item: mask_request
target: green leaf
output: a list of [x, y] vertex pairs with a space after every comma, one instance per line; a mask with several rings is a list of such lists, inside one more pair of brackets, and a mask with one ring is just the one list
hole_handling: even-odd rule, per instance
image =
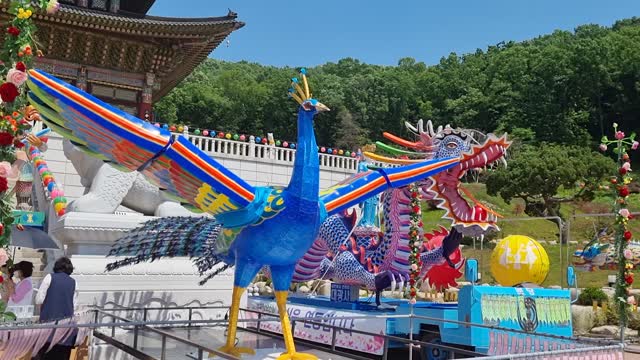
[[4, 312], [3, 315], [4, 318], [9, 321], [13, 321], [17, 320], [17, 316], [12, 312]]

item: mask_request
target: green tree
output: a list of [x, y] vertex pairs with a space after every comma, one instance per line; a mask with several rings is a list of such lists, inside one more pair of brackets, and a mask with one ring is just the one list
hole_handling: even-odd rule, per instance
[[561, 216], [560, 207], [562, 203], [577, 199], [590, 200], [593, 196], [593, 189], [616, 168], [612, 159], [580, 147], [544, 144], [539, 147], [524, 145], [510, 158], [508, 167], [499, 169], [488, 175], [486, 182], [488, 194], [499, 195], [507, 202], [517, 198], [523, 200], [525, 204], [525, 213], [531, 216]]

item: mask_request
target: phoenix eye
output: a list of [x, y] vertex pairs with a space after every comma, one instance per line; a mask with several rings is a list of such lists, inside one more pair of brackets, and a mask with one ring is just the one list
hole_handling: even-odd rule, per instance
[[451, 142], [447, 143], [446, 147], [450, 149], [454, 149], [458, 147], [458, 144], [454, 142]]

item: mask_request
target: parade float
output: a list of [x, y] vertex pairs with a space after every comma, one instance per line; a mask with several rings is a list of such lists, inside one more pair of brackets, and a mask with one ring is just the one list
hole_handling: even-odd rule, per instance
[[130, 170], [134, 170], [144, 175], [153, 183], [192, 209], [209, 213], [216, 217], [171, 217], [150, 221], [118, 240], [109, 255], [128, 256], [109, 265], [108, 270], [165, 257], [192, 256], [205, 282], [233, 264], [235, 272], [234, 288], [229, 318], [228, 342], [221, 350], [230, 354], [253, 353], [252, 349], [235, 346], [236, 326], [242, 293], [263, 266], [270, 266], [287, 351], [283, 358], [314, 358], [296, 353], [286, 310], [287, 295], [296, 262], [311, 246], [323, 220], [391, 187], [401, 187], [457, 165], [460, 159], [453, 157], [424, 161], [401, 167], [371, 170], [357, 175], [321, 195], [319, 187], [319, 157], [313, 127], [314, 116], [329, 109], [311, 97], [304, 68], [300, 80], [294, 77], [289, 94], [299, 104], [297, 149], [291, 181], [286, 188], [253, 187], [241, 179], [182, 137], [173, 138], [169, 132], [135, 118], [41, 71], [29, 71], [30, 99], [45, 121], [58, 127], [60, 134], [73, 140], [76, 147]]

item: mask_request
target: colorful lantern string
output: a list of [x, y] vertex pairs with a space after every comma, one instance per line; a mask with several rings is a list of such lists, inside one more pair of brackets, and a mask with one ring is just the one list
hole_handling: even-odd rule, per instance
[[[242, 134], [234, 134], [205, 129], [204, 131], [198, 128], [192, 132], [197, 136], [208, 136], [213, 138], [217, 138], [244, 142], [249, 141], [258, 144], [268, 144], [268, 139], [258, 136]], [[318, 147], [318, 151], [332, 155], [344, 156], [353, 158], [357, 157], [357, 152], [347, 150], [322, 147], [323, 148]], [[187, 125], [173, 125], [156, 123], [155, 127], [161, 127], [172, 132], [187, 133], [189, 128]], [[296, 144], [287, 141], [279, 140], [274, 140], [274, 146], [279, 147], [294, 149], [296, 148]]]
[[64, 193], [61, 187], [57, 184], [53, 175], [50, 171], [40, 151], [34, 146], [30, 146], [30, 157], [34, 167], [40, 175], [43, 186], [47, 191], [52, 202], [55, 211], [58, 216], [64, 215], [66, 211], [67, 200], [64, 196]]

